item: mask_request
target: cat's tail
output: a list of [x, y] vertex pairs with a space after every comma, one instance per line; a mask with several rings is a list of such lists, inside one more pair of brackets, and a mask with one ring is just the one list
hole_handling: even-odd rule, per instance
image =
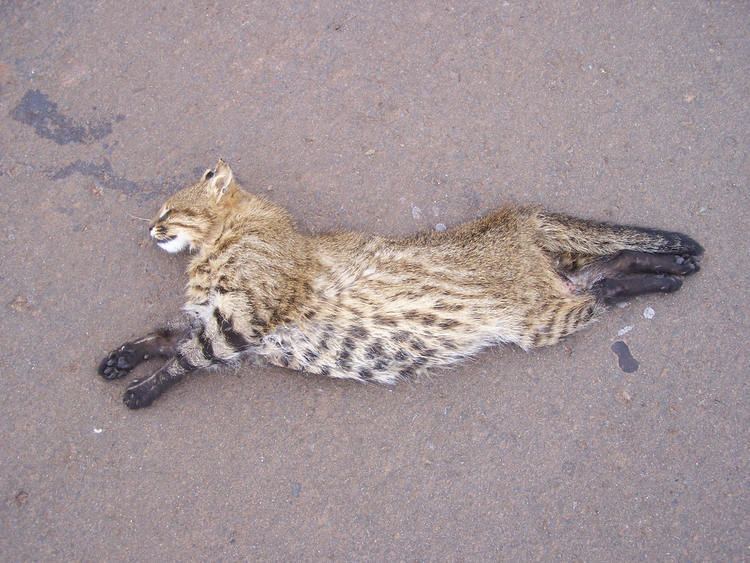
[[535, 215], [539, 237], [539, 244], [547, 251], [554, 254], [567, 254], [589, 256], [602, 256], [613, 255], [624, 250], [631, 250], [650, 253], [692, 256], [700, 256], [704, 251], [703, 247], [696, 241], [690, 237], [681, 233], [639, 227], [619, 225], [585, 220], [554, 213], [539, 212]]

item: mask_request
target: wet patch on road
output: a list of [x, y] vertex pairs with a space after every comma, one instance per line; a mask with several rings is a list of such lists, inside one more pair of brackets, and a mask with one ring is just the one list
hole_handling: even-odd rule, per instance
[[[49, 99], [47, 95], [39, 90], [28, 90], [17, 106], [10, 112], [10, 116], [15, 120], [33, 127], [37, 135], [51, 140], [58, 144], [63, 145], [73, 143], [88, 144], [101, 139], [112, 133], [112, 121], [104, 121], [79, 123], [59, 112], [57, 104]], [[122, 115], [117, 115], [115, 121], [119, 122], [126, 118]]]
[[55, 172], [49, 176], [52, 180], [57, 180], [66, 178], [75, 173], [92, 178], [103, 187], [131, 193], [140, 192], [140, 187], [138, 183], [128, 179], [115, 173], [109, 160], [105, 158], [101, 164], [78, 160]]
[[[53, 180], [63, 180], [74, 174], [79, 174], [93, 179], [97, 186], [106, 189], [110, 189], [151, 199], [155, 197], [163, 197], [185, 187], [191, 181], [195, 179], [195, 174], [187, 174], [165, 178], [158, 177], [150, 181], [144, 181], [138, 182], [116, 173], [113, 168], [111, 162], [105, 157], [100, 163], [78, 160], [60, 169], [52, 171], [47, 171], [47, 177]], [[200, 168], [201, 173], [206, 169]]]
[[612, 344], [611, 349], [618, 357], [618, 363], [621, 370], [627, 373], [632, 373], [638, 370], [639, 364], [637, 360], [633, 357], [627, 344], [623, 341], [617, 341]]

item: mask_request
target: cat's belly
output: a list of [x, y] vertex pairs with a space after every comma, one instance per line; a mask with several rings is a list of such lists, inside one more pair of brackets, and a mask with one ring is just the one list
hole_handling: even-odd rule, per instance
[[303, 326], [286, 326], [278, 328], [263, 337], [260, 345], [254, 352], [273, 365], [331, 377], [390, 383], [413, 376], [429, 368], [446, 366], [479, 352], [482, 348], [500, 343], [513, 341], [498, 327], [484, 327], [474, 333], [451, 334], [448, 330], [431, 332], [386, 326], [369, 326], [337, 327], [324, 323], [307, 323]]

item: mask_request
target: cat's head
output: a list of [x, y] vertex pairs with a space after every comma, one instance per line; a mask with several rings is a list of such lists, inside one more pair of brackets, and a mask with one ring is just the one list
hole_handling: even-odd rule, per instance
[[238, 189], [233, 181], [232, 169], [223, 160], [219, 160], [215, 168], [206, 170], [196, 183], [179, 191], [173, 195], [163, 204], [149, 229], [149, 234], [161, 248], [171, 253], [176, 253], [186, 249], [194, 250], [199, 248], [214, 229], [218, 220], [222, 218], [222, 209], [234, 190]]

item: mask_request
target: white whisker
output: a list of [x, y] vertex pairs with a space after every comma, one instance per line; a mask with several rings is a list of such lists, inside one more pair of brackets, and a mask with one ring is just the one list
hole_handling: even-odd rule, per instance
[[150, 222], [150, 220], [148, 219], [136, 216], [127, 212], [125, 212], [126, 214], [127, 215], [134, 219], [141, 220], [141, 221]]

